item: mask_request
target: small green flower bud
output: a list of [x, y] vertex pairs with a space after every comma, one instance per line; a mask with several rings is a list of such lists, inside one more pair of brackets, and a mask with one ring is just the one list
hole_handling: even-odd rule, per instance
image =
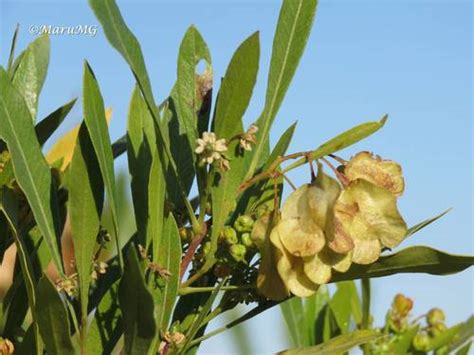
[[243, 261], [241, 262], [245, 262], [246, 248], [244, 245], [240, 244], [235, 244], [230, 247], [230, 253], [234, 260], [238, 262]]
[[188, 242], [192, 240], [192, 230], [189, 228], [181, 228], [179, 231], [179, 232], [181, 239], [182, 242]]
[[445, 320], [445, 315], [443, 311], [441, 309], [437, 308], [432, 308], [428, 313], [426, 317], [426, 320], [429, 325], [434, 325], [437, 323], [443, 323]]
[[246, 232], [241, 235], [241, 238], [242, 244], [248, 248], [252, 248], [254, 246], [253, 239], [252, 241], [250, 233]]
[[234, 228], [240, 233], [251, 232], [253, 227], [254, 221], [250, 216], [246, 215], [242, 215], [237, 218], [237, 219], [234, 224]]
[[413, 306], [413, 301], [409, 298], [401, 294], [397, 294], [394, 299], [392, 306], [393, 309], [396, 313], [402, 317], [406, 317], [409, 313], [411, 310]]
[[430, 338], [426, 332], [420, 332], [415, 336], [412, 343], [414, 348], [419, 351], [427, 351], [428, 348], [430, 344]]
[[237, 244], [238, 242], [238, 238], [237, 233], [235, 229], [229, 226], [226, 226], [224, 230], [224, 234], [223, 234], [225, 242], [230, 245]]
[[269, 212], [270, 208], [266, 205], [265, 204], [258, 207], [255, 212], [256, 218], [259, 219], [263, 216]]
[[447, 330], [447, 326], [442, 322], [438, 322], [434, 324], [429, 328], [430, 335], [433, 337], [435, 337], [443, 333]]

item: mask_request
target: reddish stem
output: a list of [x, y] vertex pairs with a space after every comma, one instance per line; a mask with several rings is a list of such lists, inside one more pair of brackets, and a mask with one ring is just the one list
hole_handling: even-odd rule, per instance
[[182, 280], [183, 276], [192, 260], [193, 257], [198, 247], [207, 233], [207, 223], [203, 223], [203, 227], [201, 233], [197, 234], [192, 240], [181, 262], [180, 275], [180, 280]]

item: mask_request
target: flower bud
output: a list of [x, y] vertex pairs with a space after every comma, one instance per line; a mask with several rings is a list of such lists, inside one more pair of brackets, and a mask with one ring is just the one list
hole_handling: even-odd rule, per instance
[[182, 228], [178, 230], [181, 238], [181, 240], [183, 243], [188, 242], [192, 240], [192, 230], [189, 228]]
[[430, 335], [433, 337], [435, 337], [443, 333], [447, 330], [447, 326], [442, 322], [438, 322], [434, 324], [429, 328]]
[[225, 242], [229, 245], [237, 244], [238, 242], [238, 238], [237, 233], [235, 229], [229, 226], [226, 226], [224, 230], [223, 235]]
[[412, 344], [415, 349], [419, 351], [427, 351], [428, 348], [430, 344], [430, 338], [426, 332], [419, 332], [414, 338]]
[[237, 219], [234, 224], [234, 228], [239, 232], [242, 233], [247, 232], [251, 232], [253, 227], [254, 221], [250, 216], [246, 215], [242, 215], [237, 218]]
[[248, 248], [252, 248], [254, 245], [252, 240], [251, 237], [250, 233], [246, 232], [241, 235], [241, 238], [242, 244]]
[[402, 317], [406, 317], [412, 309], [413, 307], [413, 301], [409, 298], [401, 294], [397, 294], [394, 299], [392, 306], [393, 310], [399, 315]]
[[432, 308], [428, 313], [426, 317], [426, 320], [429, 325], [434, 325], [438, 323], [443, 323], [445, 320], [445, 315], [443, 311], [441, 309], [437, 308]]
[[234, 260], [238, 262], [243, 261], [241, 262], [245, 262], [246, 248], [244, 245], [240, 244], [235, 244], [230, 247], [230, 253]]

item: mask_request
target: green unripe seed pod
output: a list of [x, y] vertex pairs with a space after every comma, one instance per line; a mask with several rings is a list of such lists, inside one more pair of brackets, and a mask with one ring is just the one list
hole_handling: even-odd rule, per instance
[[246, 248], [244, 245], [240, 244], [235, 244], [230, 247], [230, 253], [234, 260], [238, 262], [245, 262]]
[[443, 311], [441, 309], [437, 308], [432, 308], [428, 313], [426, 317], [426, 320], [429, 325], [434, 325], [437, 323], [443, 323], [445, 320], [445, 315]]
[[229, 226], [226, 226], [224, 230], [224, 239], [226, 243], [230, 245], [237, 244], [238, 242], [238, 238], [237, 233], [235, 229]]
[[241, 240], [242, 244], [248, 248], [252, 248], [254, 246], [253, 239], [252, 241], [250, 233], [246, 232], [241, 235]]
[[415, 335], [412, 343], [414, 348], [419, 351], [427, 351], [428, 348], [430, 344], [430, 338], [426, 332], [421, 332]]
[[251, 232], [254, 222], [253, 218], [247, 215], [242, 215], [237, 218], [237, 219], [234, 224], [234, 228], [240, 233]]

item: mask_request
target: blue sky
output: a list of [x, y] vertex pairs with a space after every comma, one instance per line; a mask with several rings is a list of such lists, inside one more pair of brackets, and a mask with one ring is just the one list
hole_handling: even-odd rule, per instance
[[[410, 226], [453, 206], [448, 216], [410, 239], [401, 246], [425, 244], [454, 253], [473, 253], [472, 192], [473, 171], [472, 142], [472, 3], [468, 1], [367, 1], [341, 1], [321, 0], [314, 28], [298, 71], [275, 122], [272, 137], [274, 142], [287, 126], [298, 120], [298, 127], [290, 151], [308, 150], [346, 129], [365, 121], [375, 120], [388, 112], [390, 120], [382, 131], [340, 154], [346, 158], [358, 150], [369, 150], [402, 163], [408, 187], [399, 205]], [[260, 73], [252, 101], [244, 119], [248, 125], [256, 119], [262, 109], [272, 40], [280, 5], [280, 1], [181, 1], [118, 1], [127, 22], [141, 43], [157, 100], [161, 101], [169, 92], [175, 79], [177, 53], [182, 36], [190, 24], [196, 25], [210, 46], [215, 76], [222, 76], [233, 52], [240, 42], [255, 31], [260, 29], [261, 49]], [[44, 116], [73, 97], [80, 96], [84, 58], [89, 61], [99, 81], [107, 106], [112, 106], [114, 111], [111, 127], [112, 139], [125, 133], [127, 109], [133, 86], [133, 78], [124, 62], [108, 44], [100, 27], [96, 36], [53, 36], [49, 74], [40, 101], [39, 118]], [[381, 323], [394, 295], [400, 291], [415, 300], [415, 311], [420, 314], [435, 305], [447, 311], [449, 324], [460, 321], [474, 310], [473, 298], [474, 272], [468, 271], [454, 276], [404, 275], [374, 280], [374, 310], [377, 323]], [[21, 49], [34, 37], [27, 32], [30, 25], [97, 25], [96, 21], [85, 1], [0, 1], [0, 55], [2, 64], [6, 63], [12, 33], [17, 22], [21, 26], [19, 44]], [[288, 345], [282, 334], [279, 310], [275, 309], [249, 322], [248, 331], [252, 335], [254, 351], [265, 352], [281, 350]], [[233, 351], [232, 338], [226, 333], [203, 344], [203, 352]], [[79, 103], [64, 125], [65, 130], [80, 121], [82, 107]], [[290, 175], [297, 184], [308, 181], [308, 171], [303, 168]], [[117, 169], [124, 169], [124, 158], [118, 160]]]

